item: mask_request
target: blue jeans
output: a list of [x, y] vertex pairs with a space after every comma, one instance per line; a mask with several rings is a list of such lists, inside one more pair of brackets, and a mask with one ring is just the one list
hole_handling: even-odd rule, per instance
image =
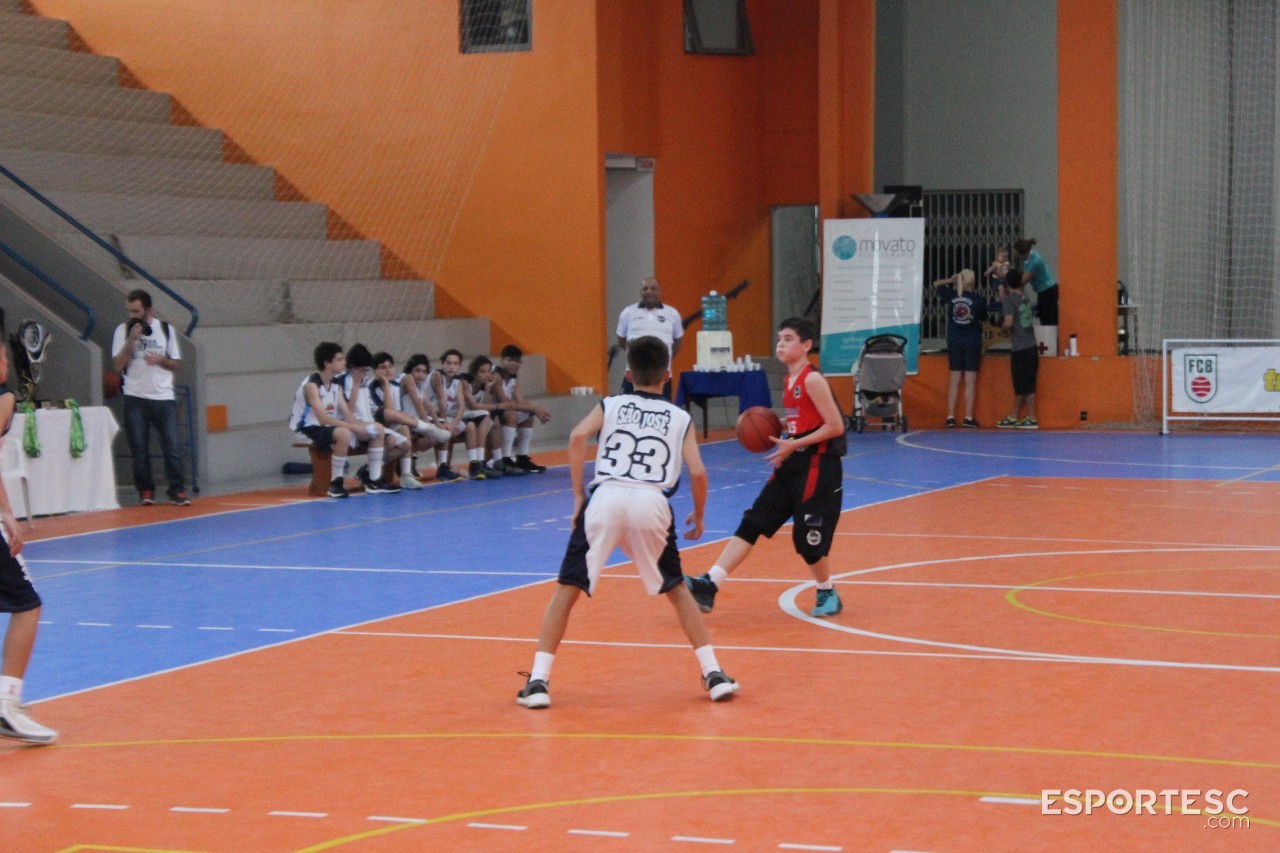
[[181, 450], [178, 435], [176, 400], [152, 400], [126, 395], [124, 399], [124, 412], [125, 430], [133, 461], [133, 478], [135, 487], [139, 492], [156, 490], [151, 471], [150, 442], [150, 429], [154, 426], [158, 434], [163, 455], [169, 497], [184, 491]]

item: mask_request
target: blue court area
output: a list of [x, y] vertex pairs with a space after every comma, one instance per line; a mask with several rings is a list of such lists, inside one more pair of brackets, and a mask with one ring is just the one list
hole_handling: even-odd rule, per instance
[[[31, 543], [23, 553], [46, 604], [35, 656], [28, 674], [28, 699], [49, 698], [386, 617], [453, 603], [554, 578], [568, 533], [572, 505], [568, 470], [560, 466], [540, 475], [494, 481], [435, 485], [417, 492], [303, 502]], [[844, 508], [850, 509], [998, 476], [1167, 479], [1280, 482], [1280, 439], [1273, 435], [1156, 435], [1141, 433], [1047, 433], [954, 430], [851, 435], [845, 465]], [[702, 447], [712, 480], [704, 544], [730, 536], [769, 472], [767, 464], [730, 441]], [[685, 486], [673, 501], [680, 530], [692, 504]], [[529, 613], [529, 634], [535, 634], [541, 613]]]

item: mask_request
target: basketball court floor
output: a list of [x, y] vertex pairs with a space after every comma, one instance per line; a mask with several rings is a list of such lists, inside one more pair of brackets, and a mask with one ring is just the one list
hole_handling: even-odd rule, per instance
[[[1280, 468], [1274, 435], [931, 431], [850, 435], [841, 523], [831, 562], [846, 611], [827, 621], [808, 617], [814, 590], [785, 530], [759, 546], [723, 589], [708, 625], [722, 665], [743, 687], [730, 703], [707, 701], [694, 659], [666, 602], [650, 599], [620, 553], [592, 599], [581, 599], [555, 664], [551, 709], [533, 712], [515, 705], [570, 526], [571, 486], [563, 464], [540, 475], [333, 501], [304, 499], [303, 488], [201, 499], [189, 510], [161, 506], [38, 521], [24, 554], [46, 605], [26, 691], [35, 718], [61, 731], [59, 744], [38, 749], [0, 742], [0, 849], [16, 851], [694, 851], [711, 849], [845, 851], [1280, 849]], [[705, 538], [681, 544], [687, 574], [708, 569], [769, 470], [724, 434], [703, 446], [712, 483]], [[685, 488], [673, 500], [678, 520], [690, 509]], [[1150, 791], [1155, 806], [1125, 808]], [[1215, 808], [1212, 791], [1239, 813]]]

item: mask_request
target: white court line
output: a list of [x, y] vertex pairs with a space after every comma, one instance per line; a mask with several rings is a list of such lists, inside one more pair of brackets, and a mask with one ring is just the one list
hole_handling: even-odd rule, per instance
[[[530, 572], [508, 571], [444, 570], [356, 567], [334, 567], [291, 565], [272, 565], [229, 563], [203, 563], [148, 561], [114, 563], [118, 566], [140, 566], [170, 568], [249, 569], [293, 571], [342, 572], [380, 574], [448, 575], [472, 575], [550, 578], [557, 576], [555, 571]], [[55, 560], [24, 560], [28, 563], [74, 565], [110, 565], [98, 560], [77, 560], [59, 559]]]
[[1105, 593], [1149, 595], [1177, 595], [1199, 597], [1215, 597], [1257, 599], [1280, 599], [1280, 594], [1215, 592], [1176, 590], [1112, 588], [1061, 587], [1055, 586], [1028, 586], [1024, 584], [988, 584], [933, 582], [857, 581], [843, 581], [833, 581], [846, 586], [886, 586], [989, 589], [1002, 590]]
[[574, 829], [570, 829], [566, 832], [570, 834], [592, 836], [610, 837], [625, 838], [631, 835], [627, 832]]
[[837, 531], [836, 536], [875, 538], [905, 538], [959, 540], [971, 540], [989, 542], [996, 538], [1000, 542], [1070, 542], [1088, 544], [1151, 545], [1162, 547], [1198, 547], [1207, 548], [1280, 550], [1280, 546], [1269, 546], [1253, 544], [1238, 544], [1200, 541], [1195, 542], [1158, 540], [1085, 538], [1081, 537], [1001, 536], [940, 533], [871, 532], [873, 531]]
[[26, 808], [31, 806], [31, 803], [25, 802], [0, 802], [0, 808]]
[[672, 841], [697, 843], [727, 845], [731, 845], [736, 842], [732, 839], [709, 838], [703, 837], [679, 836], [672, 836]]
[[[845, 655], [972, 659], [998, 662], [1021, 661], [1064, 663], [1072, 662], [1033, 653], [1022, 656], [891, 650], [869, 650], [789, 647], [717, 645], [717, 649], [744, 652], [765, 652]], [[510, 637], [492, 636], [341, 630], [332, 632], [331, 636], [351, 636], [408, 639], [430, 639], [507, 642], [530, 644], [539, 642], [537, 637]], [[688, 643], [654, 643], [578, 640], [564, 639], [561, 644], [600, 647], [688, 650]]]
[[814, 845], [790, 843], [781, 843], [777, 846], [781, 849], [813, 851], [830, 851], [833, 853], [838, 853], [844, 849], [838, 846]]
[[104, 810], [126, 810], [130, 807], [128, 805], [114, 804], [88, 804], [78, 803], [70, 806], [70, 808], [77, 809]]
[[425, 824], [429, 822], [425, 819], [387, 816], [369, 816], [366, 820], [385, 822]]
[[[1061, 458], [1038, 455], [1003, 454], [965, 450], [951, 449], [913, 443], [910, 439], [917, 434], [908, 434], [896, 438], [896, 443], [908, 447], [929, 452], [985, 458], [1022, 460], [1040, 462], [1054, 462], [1080, 465], [1170, 469], [1210, 470], [1233, 471], [1257, 471], [1257, 467], [1247, 466], [1229, 466], [1194, 464], [1179, 464], [1159, 462], [1128, 462], [1108, 460], [1095, 460], [1076, 458]], [[1021, 475], [1009, 475], [1016, 479], [1026, 479]], [[1066, 479], [1060, 476], [1053, 479]]]
[[1015, 797], [982, 796], [978, 802], [997, 804], [1023, 805], [1030, 806], [1038, 806], [1042, 803], [1039, 799]]
[[267, 814], [273, 816], [308, 818], [324, 818], [328, 817], [328, 813], [309, 812], [284, 811], [272, 811]]
[[168, 809], [172, 812], [185, 813], [197, 813], [220, 814], [229, 813], [230, 809], [226, 808], [182, 807], [178, 806]]
[[172, 629], [173, 625], [145, 624], [140, 624], [135, 626], [136, 628], [143, 629]]
[[495, 824], [473, 822], [465, 825], [471, 828], [484, 829], [504, 830], [511, 831], [524, 831], [528, 829], [528, 826]]
[[[810, 581], [795, 586], [783, 592], [778, 601], [782, 610], [795, 618], [825, 629], [887, 641], [976, 652], [983, 652], [1043, 660], [1109, 665], [1272, 673], [1280, 673], [1280, 667], [1105, 657], [1029, 651], [932, 640], [870, 631], [830, 620], [813, 617], [795, 604], [800, 592], [814, 586], [814, 582]], [[959, 564], [985, 560], [1024, 560], [1049, 556], [1087, 556], [1141, 553], [1220, 553], [1224, 551], [1265, 551], [1271, 548], [1196, 548], [1106, 549], [1069, 552], [1034, 552], [998, 554], [907, 562], [853, 571], [831, 576], [838, 580], [851, 577], [905, 568]], [[1019, 585], [1010, 588], [1016, 590], [1035, 590], [1034, 586]]]

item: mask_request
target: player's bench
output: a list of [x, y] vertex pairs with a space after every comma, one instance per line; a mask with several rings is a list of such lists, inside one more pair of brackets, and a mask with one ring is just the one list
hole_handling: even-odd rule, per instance
[[[308, 488], [308, 495], [314, 497], [327, 497], [330, 478], [332, 449], [320, 450], [310, 441], [296, 437], [291, 447], [300, 448], [306, 448], [309, 452], [312, 470], [312, 476]], [[349, 451], [348, 457], [364, 453], [363, 449], [353, 449]]]

